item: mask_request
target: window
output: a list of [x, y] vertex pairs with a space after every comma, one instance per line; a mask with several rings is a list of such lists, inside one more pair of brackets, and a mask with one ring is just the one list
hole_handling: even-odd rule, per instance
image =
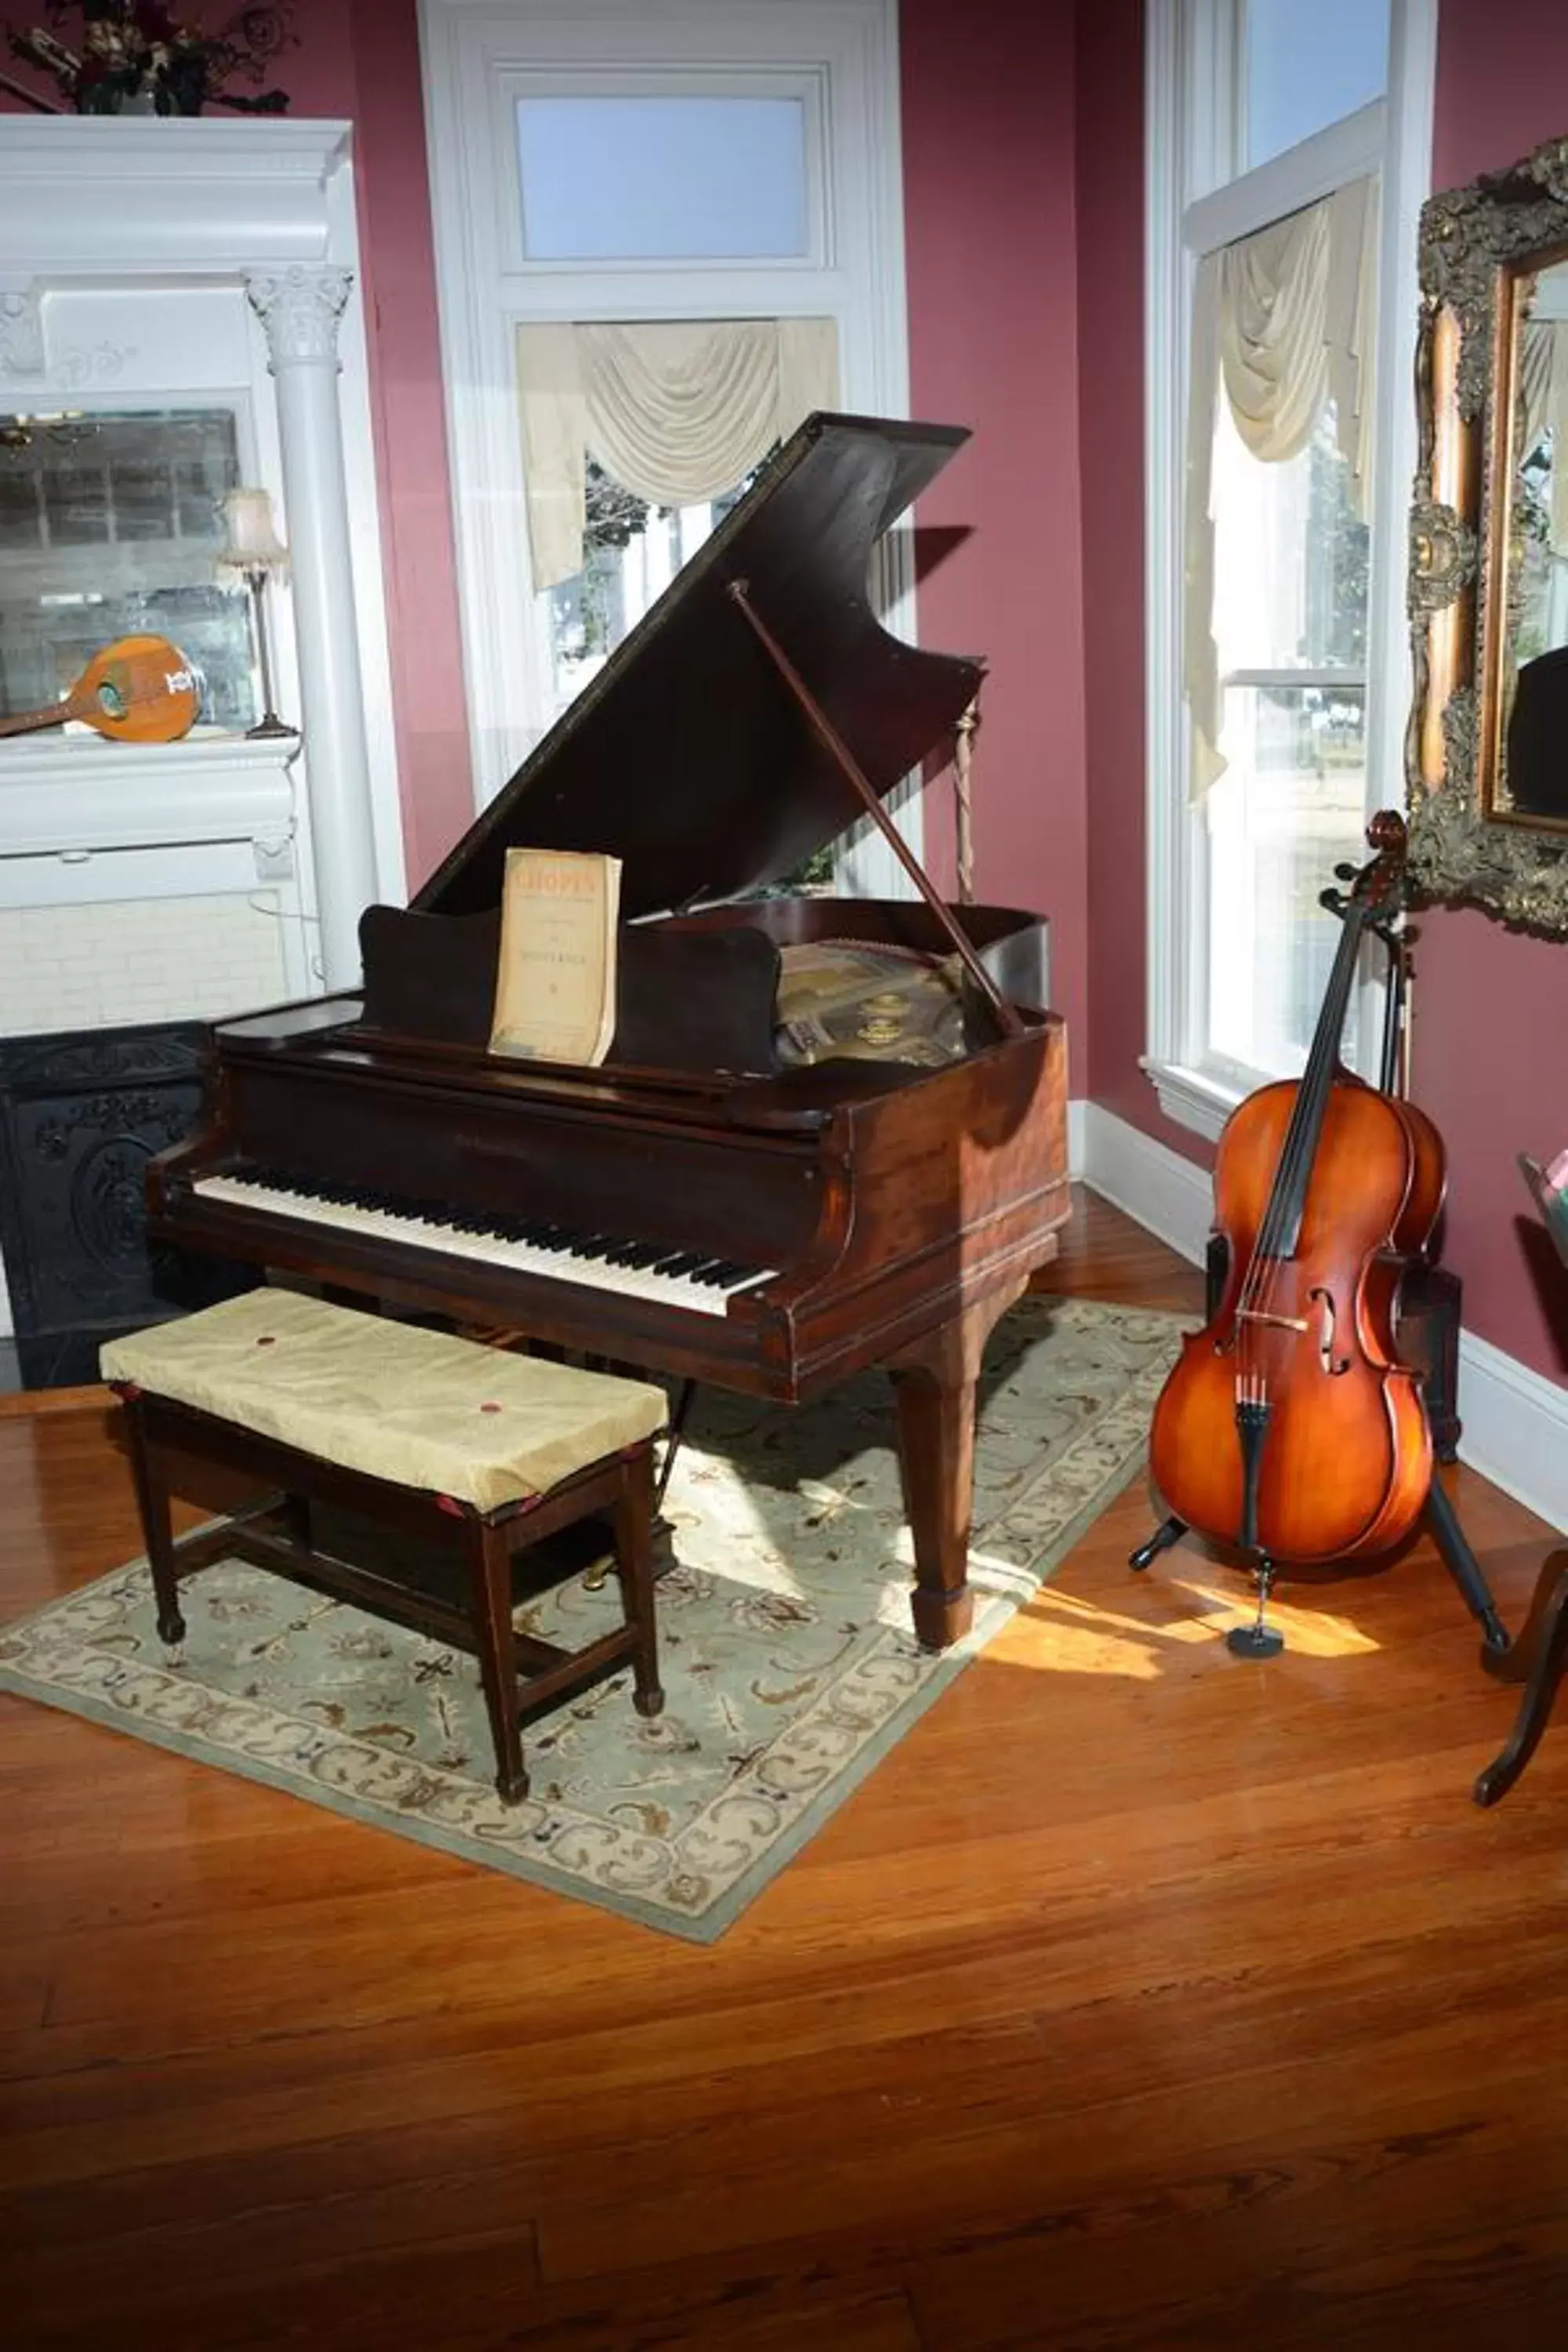
[[1245, 0], [1245, 121], [1242, 150], [1247, 166], [1255, 168], [1385, 94], [1389, 49], [1389, 0], [1317, 0], [1310, 6], [1299, 0]]
[[[1363, 863], [1366, 814], [1403, 801], [1401, 745], [1409, 694], [1403, 621], [1404, 491], [1414, 468], [1406, 387], [1415, 314], [1415, 220], [1426, 190], [1435, 5], [1423, 0], [1181, 0], [1149, 17], [1150, 923], [1149, 1071], [1166, 1113], [1212, 1137], [1243, 1093], [1302, 1068], [1339, 936], [1318, 899], [1340, 863]], [[1347, 1023], [1346, 1058], [1376, 1054], [1371, 1002]]]
[[[606, 0], [588, 9], [544, 0], [423, 0], [421, 52], [429, 96], [429, 148], [476, 793], [493, 795], [705, 537], [756, 466], [812, 407], [895, 416], [909, 414], [895, 0], [841, 0], [805, 9], [792, 0], [684, 0], [679, 9]], [[879, 613], [895, 632], [913, 633], [912, 531], [900, 523], [884, 538], [873, 583]], [[847, 888], [900, 897], [910, 886], [880, 835], [868, 826], [845, 847], [838, 871]], [[919, 848], [920, 778], [890, 802]]]
[[711, 500], [679, 506], [658, 506], [637, 496], [591, 459], [587, 467], [584, 562], [577, 573], [540, 593], [548, 600], [552, 682], [557, 715], [566, 708], [668, 585], [676, 572], [696, 553], [754, 478], [756, 468], [727, 492]]
[[768, 257], [804, 258], [809, 251], [807, 144], [805, 103], [796, 98], [566, 95], [522, 99], [517, 106], [523, 249], [527, 261], [687, 260]]

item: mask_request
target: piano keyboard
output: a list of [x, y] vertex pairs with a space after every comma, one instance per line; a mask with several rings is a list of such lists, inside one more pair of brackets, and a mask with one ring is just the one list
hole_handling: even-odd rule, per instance
[[581, 1233], [539, 1218], [466, 1211], [435, 1201], [409, 1201], [371, 1187], [333, 1185], [251, 1168], [244, 1173], [196, 1179], [194, 1194], [247, 1210], [327, 1225], [337, 1230], [478, 1261], [523, 1274], [563, 1281], [722, 1318], [728, 1298], [773, 1278], [773, 1270], [746, 1266], [661, 1244], [637, 1243], [600, 1233]]

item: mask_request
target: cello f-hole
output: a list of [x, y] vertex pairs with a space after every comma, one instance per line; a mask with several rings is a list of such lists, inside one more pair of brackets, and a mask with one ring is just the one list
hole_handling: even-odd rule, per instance
[[1331, 1376], [1341, 1376], [1350, 1369], [1350, 1359], [1346, 1357], [1335, 1358], [1333, 1349], [1336, 1318], [1335, 1303], [1331, 1292], [1322, 1287], [1313, 1287], [1309, 1294], [1310, 1300], [1318, 1307], [1320, 1318], [1318, 1345], [1323, 1370]]

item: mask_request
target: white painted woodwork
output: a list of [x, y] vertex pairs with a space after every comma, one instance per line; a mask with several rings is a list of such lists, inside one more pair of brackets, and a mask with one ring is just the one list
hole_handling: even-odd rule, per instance
[[[499, 790], [538, 740], [552, 703], [547, 644], [531, 579], [515, 376], [514, 328], [522, 320], [767, 316], [832, 317], [837, 323], [843, 408], [906, 417], [909, 389], [895, 0], [690, 0], [679, 10], [634, 5], [634, 0], [420, 0], [428, 139], [473, 770], [480, 806]], [[527, 262], [521, 235], [514, 106], [524, 96], [692, 91], [797, 97], [806, 108], [809, 248], [802, 257], [668, 264]], [[910, 885], [881, 835], [868, 826], [841, 866], [840, 886], [866, 895], [909, 896]], [[889, 533], [876, 590], [888, 625], [913, 636], [911, 545], [908, 530]], [[889, 803], [917, 853], [921, 836], [918, 778]]]

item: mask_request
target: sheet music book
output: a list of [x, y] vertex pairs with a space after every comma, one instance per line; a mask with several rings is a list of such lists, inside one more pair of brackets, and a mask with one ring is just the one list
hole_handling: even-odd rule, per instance
[[500, 1055], [591, 1066], [603, 1062], [615, 1032], [616, 1016], [616, 944], [621, 860], [604, 854], [513, 847], [506, 851], [500, 942], [489, 1051]]

